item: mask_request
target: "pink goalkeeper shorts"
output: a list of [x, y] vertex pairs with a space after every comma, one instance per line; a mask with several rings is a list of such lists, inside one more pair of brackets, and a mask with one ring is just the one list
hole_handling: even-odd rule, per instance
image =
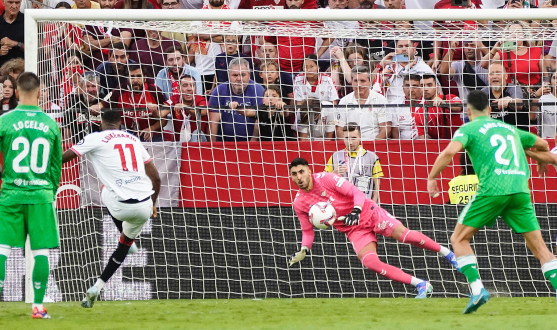
[[361, 218], [359, 225], [354, 227], [355, 228], [346, 234], [352, 244], [355, 251], [358, 254], [361, 249], [372, 242], [377, 242], [376, 233], [386, 237], [390, 237], [393, 231], [401, 222], [385, 210], [378, 206], [374, 206], [370, 213], [367, 213], [365, 217]]

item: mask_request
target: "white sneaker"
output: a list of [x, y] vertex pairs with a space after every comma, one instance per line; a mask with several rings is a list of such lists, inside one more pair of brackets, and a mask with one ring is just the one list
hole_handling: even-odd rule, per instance
[[135, 242], [130, 246], [130, 248], [128, 254], [130, 255], [134, 254], [138, 252], [138, 248]]
[[99, 292], [96, 286], [93, 286], [87, 290], [86, 295], [82, 301], [81, 306], [85, 308], [92, 308], [99, 294]]

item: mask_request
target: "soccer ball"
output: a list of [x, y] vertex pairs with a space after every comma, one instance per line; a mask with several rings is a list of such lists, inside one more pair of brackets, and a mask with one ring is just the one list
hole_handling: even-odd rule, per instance
[[326, 202], [319, 202], [311, 206], [309, 213], [309, 220], [316, 228], [321, 229], [325, 229], [330, 227], [334, 222], [336, 218], [336, 212], [333, 206]]

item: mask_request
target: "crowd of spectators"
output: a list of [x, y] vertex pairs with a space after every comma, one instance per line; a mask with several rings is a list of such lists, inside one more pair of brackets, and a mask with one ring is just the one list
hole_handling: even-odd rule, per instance
[[[348, 123], [356, 123], [362, 141], [381, 139], [450, 139], [458, 127], [468, 121], [464, 102], [469, 92], [476, 89], [487, 93], [492, 103], [492, 116], [522, 129], [534, 132], [545, 138], [555, 138], [557, 102], [555, 66], [557, 44], [551, 39], [533, 40], [531, 30], [543, 26], [555, 28], [557, 21], [468, 22], [432, 22], [430, 29], [478, 29], [477, 24], [504, 32], [508, 39], [500, 40], [387, 40], [362, 38], [356, 30], [377, 25], [382, 29], [424, 28], [424, 22], [374, 22], [332, 21], [328, 22], [274, 22], [292, 31], [300, 31], [311, 25], [331, 29], [354, 29], [354, 38], [323, 38], [297, 34], [261, 37], [257, 36], [173, 33], [147, 29], [55, 23], [44, 24], [40, 35], [41, 107], [61, 124], [64, 139], [76, 142], [87, 133], [99, 130], [99, 117], [103, 109], [115, 108], [123, 110], [123, 128], [137, 135], [144, 141], [269, 141], [342, 139], [347, 132], [343, 130]], [[357, 10], [361, 8], [379, 10], [402, 9], [409, 5], [402, 0], [170, 0], [77, 0], [70, 2], [54, 0], [56, 9], [213, 9], [327, 9]], [[24, 16], [21, 0], [3, 0], [4, 10], [0, 19], [0, 86], [2, 90], [2, 114], [18, 105], [15, 80], [24, 69]], [[551, 7], [551, 1], [539, 2], [509, 0], [507, 4], [489, 0], [490, 6], [505, 9], [532, 9]], [[469, 0], [465, 8], [479, 11], [488, 1]], [[447, 0], [440, 0], [434, 8], [456, 8]], [[23, 7], [46, 8], [46, 3], [42, 0]], [[204, 24], [233, 24], [229, 22], [206, 22]]]

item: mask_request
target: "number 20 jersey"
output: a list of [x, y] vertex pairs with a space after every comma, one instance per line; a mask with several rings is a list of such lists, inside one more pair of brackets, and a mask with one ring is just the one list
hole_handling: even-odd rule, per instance
[[480, 116], [459, 128], [454, 134], [453, 141], [461, 142], [470, 157], [475, 171], [479, 180], [478, 196], [498, 196], [530, 192], [528, 182], [530, 174], [527, 160], [523, 149], [532, 147], [536, 140], [536, 136], [499, 120], [493, 119], [487, 116]]
[[53, 203], [61, 175], [61, 161], [62, 151], [60, 131], [56, 122], [45, 114], [39, 107], [33, 106], [19, 105], [16, 109], [0, 117], [0, 143], [3, 154], [3, 166], [2, 185], [0, 200], [2, 204], [22, 204]]
[[81, 156], [88, 155], [88, 159], [92, 162], [94, 168], [105, 189], [113, 191], [120, 199], [120, 201], [131, 199], [141, 200], [150, 196], [154, 193], [150, 179], [146, 176], [145, 167], [145, 163], [149, 162], [151, 158], [139, 139], [135, 136], [129, 133], [118, 130], [105, 130], [100, 132], [91, 133], [71, 148], [77, 155]]

